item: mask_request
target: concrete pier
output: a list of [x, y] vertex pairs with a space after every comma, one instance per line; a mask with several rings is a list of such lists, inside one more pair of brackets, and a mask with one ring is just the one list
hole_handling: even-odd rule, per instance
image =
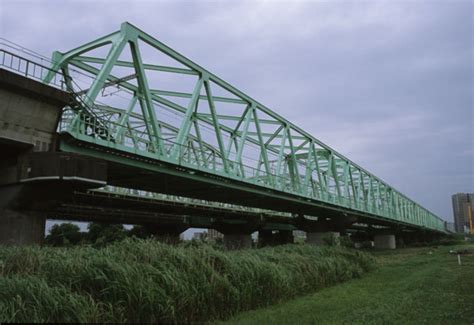
[[403, 248], [401, 247], [405, 247], [405, 242], [403, 237], [401, 236], [396, 236], [396, 247]]
[[180, 241], [180, 234], [189, 228], [185, 225], [181, 224], [173, 225], [146, 224], [142, 225], [145, 234], [151, 234], [152, 238], [158, 241], [169, 244], [178, 244]]
[[306, 242], [309, 244], [318, 245], [325, 245], [329, 243], [327, 241], [337, 240], [340, 236], [340, 232], [334, 232], [330, 231], [328, 232], [307, 232], [306, 236], [307, 236]]
[[272, 230], [262, 229], [258, 231], [258, 247], [272, 246], [274, 245], [273, 240], [273, 232]]
[[374, 238], [374, 247], [377, 249], [395, 249], [396, 247], [396, 240], [395, 235], [391, 234], [386, 234], [382, 235], [375, 235]]
[[293, 231], [289, 230], [279, 230], [277, 234], [276, 241], [277, 245], [292, 244], [294, 243], [294, 238]]
[[290, 244], [294, 243], [294, 238], [292, 230], [269, 230], [263, 229], [259, 230], [258, 241], [258, 247], [272, 246]]
[[252, 246], [252, 241], [251, 234], [241, 233], [225, 233], [223, 239], [224, 245], [227, 249], [231, 250], [240, 249], [244, 249], [251, 248]]
[[38, 213], [27, 211], [17, 211], [6, 209], [2, 209], [0, 212], [0, 245], [27, 245], [40, 244], [43, 242], [45, 233], [45, 217], [43, 217]]

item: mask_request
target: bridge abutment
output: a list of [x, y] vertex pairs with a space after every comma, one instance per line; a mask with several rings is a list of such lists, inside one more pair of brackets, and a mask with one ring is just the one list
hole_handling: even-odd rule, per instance
[[55, 88], [0, 68], [0, 149], [2, 156], [0, 163], [0, 244], [10, 244], [25, 245], [42, 243], [45, 229], [45, 217], [52, 208], [69, 199], [75, 190], [105, 186], [106, 174], [105, 162], [73, 154], [57, 152], [57, 130], [63, 107], [70, 103], [70, 94]]
[[0, 212], [0, 245], [27, 245], [42, 244], [45, 233], [45, 224], [46, 218], [39, 213], [31, 211], [18, 211], [7, 209], [2, 209]]
[[106, 164], [98, 160], [73, 154], [54, 152], [31, 152], [19, 156], [14, 169], [0, 167], [0, 243], [5, 244], [11, 243], [20, 245], [35, 244], [41, 244], [44, 238], [45, 222], [45, 217], [52, 214], [57, 206], [72, 199], [74, 191], [98, 187], [105, 185], [106, 173]]
[[0, 99], [1, 103], [0, 110], [0, 147], [3, 153], [6, 157], [10, 158], [21, 152], [30, 151], [50, 151], [54, 149], [56, 137], [56, 132], [60, 117], [62, 112], [62, 108], [68, 105], [70, 101], [70, 94], [42, 83], [25, 77], [4, 69], [0, 69]]

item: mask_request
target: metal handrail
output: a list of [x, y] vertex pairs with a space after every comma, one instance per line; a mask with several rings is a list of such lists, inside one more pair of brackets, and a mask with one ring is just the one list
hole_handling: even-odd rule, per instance
[[50, 72], [54, 72], [54, 76], [50, 84], [56, 88], [63, 90], [66, 90], [66, 84], [64, 80], [64, 76], [60, 73], [51, 69], [50, 68], [38, 63], [20, 56], [4, 49], [0, 49], [0, 66], [6, 68], [11, 71], [18, 72], [26, 77], [37, 80], [42, 82], [46, 74]]
[[[65, 78], [63, 74], [43, 65], [28, 59], [6, 50], [0, 48], [0, 66], [7, 68], [7, 70], [18, 73], [26, 77], [42, 82], [45, 76], [50, 72], [51, 72], [55, 75], [49, 85], [67, 92], [71, 94], [71, 99], [81, 110], [85, 116], [92, 117], [92, 119], [99, 122], [98, 128], [102, 130], [106, 130], [104, 123], [94, 112], [94, 109], [86, 103], [82, 96], [80, 95], [65, 82]], [[77, 86], [73, 80], [71, 81]]]

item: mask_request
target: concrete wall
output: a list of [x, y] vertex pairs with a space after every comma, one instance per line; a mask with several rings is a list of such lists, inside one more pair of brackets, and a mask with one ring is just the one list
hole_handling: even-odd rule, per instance
[[395, 249], [396, 247], [396, 240], [395, 235], [387, 234], [383, 234], [385, 235], [378, 235], [374, 236], [374, 247], [377, 249]]
[[56, 131], [62, 108], [68, 104], [69, 100], [69, 95], [62, 91], [35, 81], [2, 69], [0, 69], [0, 140], [9, 141], [13, 141], [21, 144], [34, 146], [34, 151], [48, 151], [53, 143], [53, 138]]
[[34, 212], [18, 211], [4, 209], [0, 211], [0, 244], [11, 245], [25, 245], [40, 244], [43, 242], [45, 231], [45, 218]]
[[252, 241], [251, 234], [240, 234], [232, 233], [230, 234], [224, 234], [224, 239], [223, 237], [224, 245], [227, 249], [233, 250], [231, 249], [242, 249], [251, 248], [252, 246]]
[[42, 215], [46, 210], [66, 199], [77, 188], [98, 187], [106, 183], [106, 166], [97, 160], [72, 154], [62, 154], [54, 151], [57, 127], [63, 108], [69, 104], [71, 94], [0, 68], [0, 233], [0, 244], [13, 244], [24, 245], [41, 243], [44, 237], [45, 219]]

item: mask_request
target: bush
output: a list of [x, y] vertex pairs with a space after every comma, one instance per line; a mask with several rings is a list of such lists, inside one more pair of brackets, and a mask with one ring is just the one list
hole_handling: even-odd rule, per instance
[[352, 237], [346, 236], [341, 236], [339, 239], [339, 244], [344, 247], [352, 248], [354, 247], [354, 243], [351, 238]]
[[58, 246], [71, 245], [75, 245], [82, 241], [84, 238], [83, 234], [80, 232], [80, 228], [78, 226], [71, 223], [63, 223], [61, 224], [54, 224], [50, 230], [48, 235], [45, 239], [45, 243], [49, 245]]
[[374, 267], [374, 260], [370, 255], [342, 247], [317, 247], [306, 245], [290, 245], [252, 250], [226, 252], [204, 244], [171, 246], [150, 240], [127, 239], [99, 249], [87, 246], [69, 248], [41, 247], [0, 247], [0, 322], [36, 321], [41, 322], [186, 322], [207, 321], [226, 318], [240, 311], [264, 306], [317, 290], [323, 287], [359, 276]]

